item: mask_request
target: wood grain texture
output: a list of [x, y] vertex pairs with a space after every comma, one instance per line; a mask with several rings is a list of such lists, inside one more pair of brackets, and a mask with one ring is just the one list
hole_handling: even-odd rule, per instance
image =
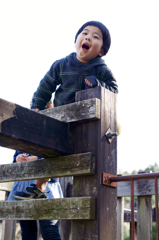
[[15, 240], [16, 222], [17, 221], [10, 221], [12, 220], [8, 221], [4, 220], [2, 222], [2, 227], [1, 240]]
[[152, 197], [150, 196], [141, 196], [143, 197], [138, 197], [138, 204], [137, 221], [137, 239], [144, 240], [152, 240]]
[[[73, 177], [61, 177], [59, 180], [60, 184], [62, 189], [63, 195], [66, 199], [67, 196], [67, 198], [69, 197], [73, 197]], [[61, 240], [71, 240], [71, 220], [60, 220], [59, 223], [59, 229]]]
[[31, 220], [36, 220], [69, 219], [94, 219], [95, 217], [95, 198], [87, 197], [81, 197], [83, 198], [78, 198], [44, 199], [33, 200], [19, 201], [0, 201], [0, 220], [24, 220], [22, 219]]
[[41, 111], [41, 113], [51, 117], [58, 120], [65, 122], [80, 122], [85, 121], [96, 120], [100, 119], [100, 100], [96, 98], [92, 98], [94, 99], [89, 99], [82, 101], [65, 105], [58, 107], [46, 110]]
[[116, 130], [116, 95], [106, 89], [102, 87], [96, 87], [96, 88], [83, 91], [76, 93], [76, 101], [81, 101], [85, 99], [93, 98], [95, 97], [101, 99], [101, 104], [100, 109], [101, 115], [100, 120], [86, 123], [81, 123], [75, 126], [75, 153], [83, 152], [88, 151], [93, 151], [96, 157], [96, 175], [92, 176], [74, 177], [74, 196], [78, 197], [83, 196], [92, 196], [97, 198], [97, 202], [96, 219], [92, 221], [72, 221], [72, 240], [83, 240], [87, 239], [96, 240], [111, 240], [117, 239], [117, 213], [116, 209], [117, 203], [117, 198], [116, 189], [101, 184], [101, 175], [103, 171], [111, 174], [116, 175], [117, 165], [117, 149], [116, 147], [117, 139], [115, 138], [110, 145], [104, 133], [108, 130], [109, 126], [114, 133]]
[[[135, 180], [134, 183], [134, 195], [137, 196], [154, 195], [155, 195], [155, 184], [154, 179], [142, 179], [140, 180]], [[131, 196], [131, 185], [130, 181], [124, 181], [122, 182], [118, 182], [117, 185], [117, 195], [118, 197], [127, 196]], [[158, 190], [159, 188], [159, 183], [158, 185]]]
[[124, 234], [123, 230], [124, 228], [124, 197], [121, 197], [117, 199], [117, 240], [123, 240]]
[[24, 162], [1, 165], [0, 166], [0, 182], [3, 182], [16, 181], [33, 179], [46, 178], [52, 178], [68, 176], [85, 175], [91, 175], [95, 173], [95, 158], [94, 154], [90, 153], [82, 153], [84, 154], [79, 154], [62, 156], [54, 158], [50, 158], [39, 160]]
[[33, 111], [10, 102], [0, 99], [0, 146], [18, 150], [24, 152], [43, 157], [71, 154], [73, 153], [73, 136], [70, 130], [70, 127], [68, 123], [65, 123], [44, 115]]

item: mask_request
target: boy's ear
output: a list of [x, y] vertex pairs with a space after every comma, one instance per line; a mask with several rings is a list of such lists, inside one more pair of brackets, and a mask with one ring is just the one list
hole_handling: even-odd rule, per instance
[[102, 47], [98, 55], [101, 57], [104, 55], [104, 49]]

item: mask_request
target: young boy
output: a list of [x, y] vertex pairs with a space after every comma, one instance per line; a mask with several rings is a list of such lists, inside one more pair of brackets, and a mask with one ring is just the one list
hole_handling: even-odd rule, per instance
[[[103, 86], [114, 93], [118, 93], [118, 88], [114, 77], [103, 60], [100, 58], [105, 55], [106, 55], [110, 47], [111, 41], [110, 35], [108, 29], [100, 22], [95, 21], [91, 21], [84, 24], [78, 31], [75, 37], [75, 43], [76, 53], [72, 53], [64, 58], [54, 62], [50, 69], [41, 81], [36, 91], [33, 96], [32, 103], [32, 109], [37, 112], [44, 109], [47, 103], [51, 98], [53, 92], [55, 92], [54, 103], [54, 107], [55, 107], [75, 102], [75, 93], [80, 90], [98, 86]], [[40, 183], [36, 184], [40, 192], [45, 190], [46, 181], [42, 179]], [[29, 199], [30, 197], [30, 193], [28, 193]], [[39, 197], [41, 194], [39, 191]], [[56, 89], [57, 85], [59, 87]], [[27, 195], [25, 194], [27, 199]]]

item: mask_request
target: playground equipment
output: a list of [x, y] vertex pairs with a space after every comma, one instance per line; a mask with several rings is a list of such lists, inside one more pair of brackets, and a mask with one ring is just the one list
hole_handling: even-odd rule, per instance
[[[76, 102], [71, 104], [43, 111], [37, 113], [13, 103], [0, 99], [0, 146], [18, 150], [43, 157], [43, 160], [34, 161], [10, 164], [0, 165], [0, 183], [6, 182], [41, 178], [60, 177], [60, 181], [63, 189], [64, 195], [64, 199], [47, 199], [9, 202], [5, 201], [0, 201], [0, 218], [3, 222], [2, 240], [13, 240], [14, 224], [9, 225], [7, 220], [34, 219], [60, 219], [60, 231], [62, 240], [123, 240], [123, 221], [131, 221], [131, 240], [152, 240], [152, 221], [156, 221], [157, 228], [156, 229], [157, 240], [159, 240], [159, 222], [158, 199], [158, 181], [159, 173], [150, 173], [140, 174], [133, 176], [116, 176], [117, 166], [117, 144], [116, 95], [101, 86], [76, 93]], [[127, 218], [124, 212], [123, 196], [131, 196], [131, 211], [127, 216], [131, 214], [131, 220]], [[152, 211], [152, 205], [151, 196], [155, 194], [156, 198], [156, 211]], [[137, 212], [134, 213], [134, 196], [137, 196], [138, 202]]]
[[101, 86], [76, 93], [76, 102], [74, 103], [52, 109], [41, 111], [41, 113], [37, 113], [13, 103], [0, 99], [0, 145], [9, 148], [36, 155], [44, 158], [43, 160], [9, 164], [0, 166], [0, 182], [4, 182], [53, 177], [65, 177], [74, 176], [73, 183], [73, 197], [70, 198], [8, 202], [4, 200], [0, 202], [0, 220], [41, 219], [50, 219], [71, 220], [71, 240], [113, 240], [117, 239], [117, 189], [104, 185], [102, 178], [104, 171], [116, 177], [117, 163], [117, 141], [114, 135], [117, 130], [116, 109], [116, 95]]

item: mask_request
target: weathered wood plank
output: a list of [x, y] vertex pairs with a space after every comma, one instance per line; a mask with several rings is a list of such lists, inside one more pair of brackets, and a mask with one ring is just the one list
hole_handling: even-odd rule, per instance
[[22, 220], [24, 219], [29, 220], [33, 220], [60, 219], [94, 219], [95, 217], [95, 198], [89, 197], [84, 197], [80, 198], [74, 198], [42, 199], [35, 200], [19, 201], [0, 201], [0, 220]]
[[118, 196], [117, 201], [117, 240], [123, 240], [124, 232], [124, 225], [123, 227], [124, 221], [124, 197], [120, 197], [120, 199]]
[[84, 154], [79, 154], [62, 156], [54, 158], [49, 158], [40, 160], [24, 162], [14, 163], [10, 164], [0, 165], [0, 182], [18, 181], [23, 180], [33, 179], [48, 178], [52, 178], [68, 176], [85, 175], [93, 175], [95, 172], [95, 158], [94, 154], [90, 153], [82, 153]]
[[144, 240], [152, 240], [152, 196], [141, 196], [143, 197], [138, 197], [138, 205], [137, 222], [137, 239]]
[[[2, 223], [2, 229], [1, 236], [1, 240], [15, 240], [16, 223], [16, 221], [11, 220], [9, 221], [3, 220]], [[9, 193], [10, 192], [6, 191], [5, 196], [5, 200], [7, 200], [9, 195]], [[5, 185], [1, 183], [0, 186], [3, 185]], [[7, 184], [8, 186], [8, 183]]]
[[[69, 197], [73, 197], [73, 177], [63, 177], [59, 179], [60, 184], [62, 189], [63, 195], [63, 196], [68, 198]], [[59, 229], [61, 240], [71, 240], [71, 222], [73, 221], [69, 220], [60, 220], [59, 223]]]
[[16, 221], [10, 221], [12, 220], [8, 221], [4, 220], [2, 222], [2, 229], [1, 240], [15, 240], [15, 235], [16, 225]]
[[96, 120], [100, 119], [100, 99], [94, 98], [90, 99], [89, 99], [82, 101], [69, 104], [54, 108], [46, 110], [42, 110], [41, 113], [49, 116], [55, 119], [65, 122], [80, 122], [85, 121]]
[[[135, 180], [134, 183], [134, 195], [137, 196], [154, 195], [155, 193], [155, 188], [154, 179], [142, 179], [140, 180]], [[117, 183], [117, 195], [118, 197], [127, 196], [131, 196], [131, 185], [130, 181], [122, 181]], [[159, 188], [159, 183], [158, 185], [158, 190]]]
[[0, 146], [1, 146], [13, 149], [43, 157], [71, 154], [73, 153], [73, 138], [68, 123], [65, 123], [39, 113], [33, 111], [13, 103], [0, 99]]

